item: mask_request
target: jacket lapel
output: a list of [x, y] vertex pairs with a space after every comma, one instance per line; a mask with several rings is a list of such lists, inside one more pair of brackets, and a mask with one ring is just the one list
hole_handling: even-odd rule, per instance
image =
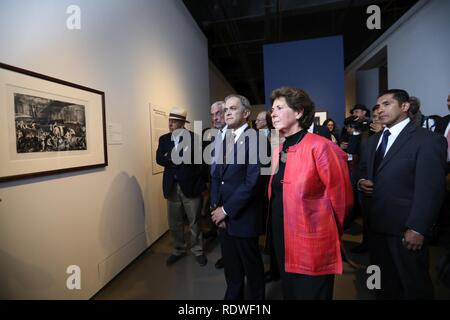
[[378, 174], [395, 155], [396, 154], [403, 148], [406, 143], [410, 138], [411, 134], [416, 130], [415, 124], [411, 121], [401, 132], [394, 142], [393, 144], [389, 149], [382, 161], [376, 173], [374, 174]]
[[[225, 154], [225, 156], [223, 160], [223, 164], [221, 165], [222, 173], [222, 177], [223, 177], [227, 168], [228, 168], [227, 159], [229, 159], [230, 155], [229, 154]], [[222, 150], [222, 154], [223, 156], [224, 152], [227, 152], [226, 147], [226, 143], [227, 135], [225, 135], [224, 140], [223, 138], [221, 146]], [[233, 150], [235, 149], [234, 147]]]
[[373, 170], [374, 168], [374, 162], [377, 146], [383, 131], [380, 132], [375, 134], [373, 139], [373, 144], [369, 150], [370, 153], [367, 159], [367, 174], [370, 180], [371, 179], [372, 181], [374, 174]]
[[218, 165], [218, 161], [220, 156], [222, 155], [221, 150], [223, 149], [222, 146], [221, 133], [219, 132], [218, 134], [212, 137], [212, 142], [214, 146], [213, 150], [212, 159], [211, 169], [210, 172], [212, 176], [215, 170]]
[[166, 139], [166, 144], [168, 148], [170, 151], [175, 147], [175, 143], [172, 139], [172, 136], [170, 132]]
[[[237, 159], [237, 154], [241, 147], [242, 146], [239, 145], [244, 144], [245, 150], [245, 152], [247, 152], [248, 144], [246, 141], [246, 137], [244, 134], [246, 131], [250, 129], [250, 127], [247, 127], [234, 144], [232, 161], [234, 165]], [[222, 178], [225, 174], [225, 173], [229, 166], [229, 164], [225, 163], [222, 166]], [[227, 154], [226, 157], [226, 159], [231, 158], [231, 155]], [[224, 140], [225, 141], [226, 137]]]

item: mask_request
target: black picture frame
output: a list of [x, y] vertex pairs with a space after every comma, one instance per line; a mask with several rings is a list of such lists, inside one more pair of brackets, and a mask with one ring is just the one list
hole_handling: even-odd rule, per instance
[[317, 111], [315, 112], [314, 121], [315, 125], [320, 126], [322, 126], [323, 122], [328, 118], [327, 111]]
[[104, 167], [108, 166], [105, 105], [105, 93], [101, 91], [6, 64], [0, 62], [0, 151], [0, 182], [2, 182]]

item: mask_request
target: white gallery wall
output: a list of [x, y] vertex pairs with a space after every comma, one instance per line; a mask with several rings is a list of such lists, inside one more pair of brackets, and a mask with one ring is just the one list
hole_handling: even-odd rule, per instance
[[236, 93], [232, 86], [228, 82], [223, 75], [211, 61], [209, 64], [209, 73], [210, 95], [210, 100], [211, 104], [217, 101], [222, 101], [228, 94]]
[[[152, 164], [149, 102], [169, 110], [171, 106], [180, 106], [188, 109], [188, 118], [209, 122], [209, 87], [207, 41], [180, 0], [39, 0], [1, 0], [0, 5], [0, 62], [103, 91], [106, 95], [106, 122], [122, 125], [123, 145], [108, 145], [109, 166], [105, 168], [10, 182], [0, 184], [0, 298], [15, 299], [86, 299], [91, 297], [121, 270], [167, 230], [166, 207], [161, 188], [162, 174], [152, 175]], [[77, 264], [81, 269], [81, 290], [67, 290], [66, 285], [66, 267]], [[81, 30], [66, 29], [67, 7], [74, 4], [81, 8]]]
[[351, 92], [356, 88], [355, 84], [356, 78], [354, 73], [384, 47], [387, 46], [388, 76], [388, 88], [400, 88], [405, 89], [412, 95], [419, 97], [422, 103], [422, 112], [427, 115], [435, 114], [442, 115], [447, 115], [446, 98], [450, 92], [450, 31], [450, 1], [444, 0], [421, 0], [412, 8], [381, 37], [358, 57], [345, 71], [347, 92], [346, 92], [347, 106], [355, 103], [356, 96]]

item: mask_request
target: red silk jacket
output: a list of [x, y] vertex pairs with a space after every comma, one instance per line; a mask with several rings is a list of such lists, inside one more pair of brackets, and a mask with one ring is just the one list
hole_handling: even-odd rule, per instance
[[[343, 226], [344, 218], [353, 205], [353, 196], [347, 162], [347, 155], [334, 143], [320, 136], [307, 133], [300, 143], [289, 148], [283, 181], [284, 234], [285, 244], [285, 272], [313, 275], [342, 274], [342, 261], [340, 249], [340, 238], [343, 232]], [[280, 144], [272, 159], [272, 176], [270, 180], [268, 191], [269, 202], [271, 198], [271, 186], [275, 169], [278, 168], [279, 154], [282, 146]]]

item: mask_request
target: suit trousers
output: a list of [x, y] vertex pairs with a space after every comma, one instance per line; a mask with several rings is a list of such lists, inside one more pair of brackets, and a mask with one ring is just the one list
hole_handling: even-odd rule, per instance
[[180, 255], [186, 253], [187, 246], [184, 235], [185, 216], [187, 216], [191, 235], [191, 250], [195, 256], [203, 255], [203, 244], [202, 233], [200, 229], [200, 223], [201, 197], [187, 198], [183, 193], [178, 183], [175, 183], [167, 200], [168, 210], [168, 222], [174, 244], [174, 255]]
[[433, 299], [433, 287], [429, 272], [429, 252], [426, 240], [421, 250], [415, 252], [409, 250], [403, 245], [401, 236], [393, 236], [369, 231], [369, 245], [370, 261], [372, 265], [376, 265], [380, 268], [381, 274], [381, 289], [376, 291], [378, 299], [387, 299], [391, 300], [404, 299]]
[[264, 300], [265, 293], [264, 267], [259, 247], [258, 238], [240, 238], [229, 235], [226, 230], [221, 230], [220, 235], [225, 276], [227, 285], [227, 288], [224, 300], [244, 300], [245, 276], [247, 279], [248, 291], [248, 298], [252, 300]]

